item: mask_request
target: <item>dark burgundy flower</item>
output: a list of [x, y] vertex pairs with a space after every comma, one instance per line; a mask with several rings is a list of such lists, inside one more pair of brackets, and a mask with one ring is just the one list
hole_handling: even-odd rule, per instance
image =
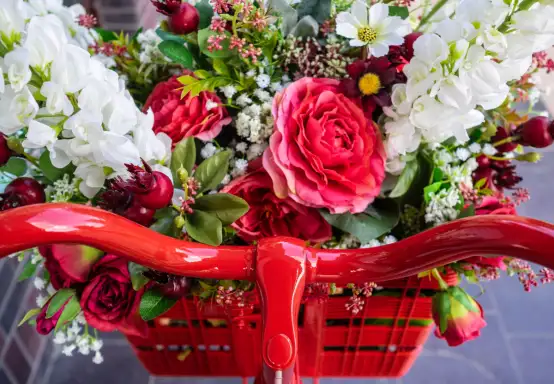
[[2, 194], [0, 194], [0, 211], [27, 205], [42, 203], [46, 201], [44, 189], [41, 184], [32, 178], [26, 177], [20, 177], [9, 183]]
[[138, 307], [142, 295], [142, 291], [137, 292], [133, 289], [126, 260], [114, 255], [107, 255], [94, 265], [89, 282], [83, 291], [80, 302], [85, 318], [90, 325], [101, 331], [110, 331], [119, 330], [128, 334], [143, 335], [146, 331], [146, 323], [139, 318]]
[[172, 14], [177, 11], [182, 3], [182, 0], [151, 0], [152, 3], [156, 8], [158, 12], [168, 16]]
[[190, 280], [185, 277], [173, 275], [153, 270], [149, 270], [143, 273], [143, 274], [151, 280], [158, 284], [157, 289], [165, 296], [177, 299], [187, 296], [190, 291]]
[[512, 165], [504, 168], [499, 171], [496, 177], [496, 185], [497, 185], [503, 188], [513, 189], [518, 183], [522, 181], [522, 179], [515, 171], [516, 166]]

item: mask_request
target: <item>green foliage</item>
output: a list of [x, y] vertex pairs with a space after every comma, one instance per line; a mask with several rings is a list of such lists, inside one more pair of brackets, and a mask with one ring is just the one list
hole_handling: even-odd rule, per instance
[[330, 18], [331, 10], [331, 0], [303, 0], [297, 8], [298, 18], [300, 19], [306, 16], [310, 16], [314, 18], [317, 22], [322, 23]]
[[70, 164], [64, 168], [60, 169], [55, 167], [51, 162], [50, 158], [50, 154], [48, 150], [45, 150], [42, 154], [39, 159], [39, 165], [45, 177], [52, 182], [62, 178], [65, 173], [71, 173], [74, 167], [72, 164]]
[[429, 185], [424, 188], [424, 199], [426, 203], [429, 203], [431, 198], [431, 194], [436, 194], [441, 188], [443, 184], [442, 180]]
[[148, 271], [148, 268], [130, 261], [128, 264], [128, 269], [132, 284], [134, 291], [138, 291], [144, 287], [150, 280], [145, 276], [144, 276], [143, 272]]
[[64, 308], [56, 324], [55, 331], [56, 331], [62, 326], [75, 319], [77, 315], [81, 312], [80, 302], [74, 294]]
[[156, 222], [150, 226], [150, 230], [151, 229], [161, 234], [169, 236], [176, 237], [179, 231], [177, 231], [174, 225], [174, 219], [178, 214], [175, 209], [171, 207], [167, 207], [156, 211], [155, 218]]
[[5, 172], [14, 176], [18, 177], [22, 176], [26, 173], [27, 169], [27, 163], [24, 159], [12, 156], [4, 166], [0, 167], [0, 172]]
[[403, 19], [407, 19], [409, 16], [409, 11], [407, 7], [393, 6], [389, 6], [389, 16], [397, 16]]
[[167, 297], [162, 294], [157, 290], [153, 289], [145, 292], [141, 299], [139, 307], [139, 311], [140, 315], [143, 320], [148, 321], [152, 320], [166, 312], [178, 301], [172, 298]]
[[451, 303], [449, 294], [446, 292], [439, 292], [435, 294], [432, 300], [432, 313], [438, 315], [440, 320], [439, 323], [439, 328], [441, 335], [446, 331], [448, 323], [448, 317], [451, 311]]
[[181, 37], [172, 33], [162, 30], [164, 29], [159, 28], [157, 29], [156, 30], [156, 34], [164, 41], [173, 41], [183, 45], [187, 42]]
[[215, 215], [198, 210], [196, 210], [191, 214], [186, 216], [185, 227], [188, 235], [197, 241], [206, 244], [216, 246], [220, 245], [222, 242], [222, 223]]
[[390, 193], [389, 196], [391, 198], [396, 198], [404, 196], [407, 193], [418, 174], [419, 168], [419, 162], [415, 159], [407, 163], [398, 180], [396, 185]]
[[246, 201], [234, 195], [222, 193], [205, 195], [197, 199], [195, 203], [192, 207], [193, 209], [212, 214], [218, 218], [223, 225], [229, 225], [238, 219], [248, 211], [249, 207]]
[[458, 214], [458, 219], [464, 218], [467, 217], [475, 216], [475, 206], [472, 204], [467, 207], [462, 209], [459, 215]]
[[100, 36], [103, 42], [108, 42], [113, 41], [118, 39], [118, 35], [115, 32], [100, 28], [94, 28], [94, 29]]
[[[181, 96], [183, 98], [189, 94], [193, 97], [198, 96], [201, 92], [206, 91], [214, 92], [217, 88], [225, 86], [233, 83], [233, 79], [221, 76], [198, 78], [190, 75], [186, 75], [178, 78], [179, 82], [184, 85]], [[196, 71], [195, 75], [199, 72], [204, 76], [206, 71]]]
[[18, 281], [23, 281], [31, 277], [35, 274], [38, 265], [31, 262], [31, 260], [28, 260], [24, 266], [23, 270], [18, 279]]
[[209, 27], [212, 18], [214, 13], [213, 8], [208, 0], [203, 0], [195, 4], [195, 6], [198, 11], [200, 19], [199, 24], [199, 28], [202, 29]]
[[18, 327], [24, 324], [30, 320], [32, 318], [37, 315], [41, 312], [41, 309], [39, 308], [34, 308], [36, 309], [32, 309], [27, 312], [22, 319], [18, 324]]
[[75, 295], [75, 289], [64, 288], [57, 291], [51, 299], [47, 309], [46, 318], [50, 318], [56, 314], [63, 306], [67, 301]]
[[184, 45], [175, 41], [169, 40], [161, 42], [158, 46], [159, 50], [167, 57], [174, 62], [180, 64], [185, 68], [192, 69], [193, 67], [193, 56]]
[[170, 168], [172, 172], [174, 183], [177, 183], [179, 179], [178, 171], [182, 166], [190, 174], [194, 166], [196, 159], [196, 148], [193, 136], [182, 140], [176, 145], [172, 153], [171, 160]]
[[200, 184], [200, 188], [199, 192], [204, 192], [216, 188], [221, 182], [228, 172], [229, 164], [231, 153], [228, 149], [217, 153], [204, 161], [199, 165], [194, 174], [195, 178]]

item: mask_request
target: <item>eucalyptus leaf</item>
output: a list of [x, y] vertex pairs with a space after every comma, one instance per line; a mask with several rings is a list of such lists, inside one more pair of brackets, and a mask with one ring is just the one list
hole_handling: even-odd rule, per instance
[[183, 45], [187, 42], [181, 37], [172, 33], [165, 31], [161, 28], [157, 28], [156, 30], [156, 34], [164, 41], [173, 41]]
[[200, 20], [199, 21], [199, 29], [203, 29], [209, 27], [211, 23], [212, 18], [214, 14], [213, 8], [208, 0], [203, 0], [196, 3], [195, 7], [197, 8], [199, 15]]
[[230, 225], [242, 216], [248, 211], [249, 207], [246, 201], [234, 195], [223, 193], [216, 193], [218, 194], [205, 195], [197, 199], [192, 207], [194, 209], [213, 214], [220, 220], [223, 225]]
[[26, 173], [27, 169], [27, 163], [24, 159], [12, 156], [4, 166], [0, 167], [0, 172], [5, 172], [17, 177], [22, 176]]
[[158, 49], [167, 57], [172, 60], [172, 61], [181, 65], [185, 68], [192, 69], [193, 67], [193, 56], [183, 44], [172, 40], [165, 40], [158, 45]]
[[139, 311], [140, 315], [143, 320], [148, 321], [152, 320], [166, 312], [173, 307], [173, 306], [178, 300], [171, 298], [165, 296], [160, 292], [156, 290], [149, 290], [143, 294], [140, 303], [139, 307]]
[[310, 16], [318, 22], [322, 23], [330, 18], [331, 10], [331, 0], [304, 0], [297, 6], [298, 17], [302, 18], [306, 16]]
[[269, 12], [274, 11], [282, 17], [281, 31], [284, 36], [287, 36], [296, 24], [298, 20], [298, 14], [296, 10], [291, 6], [287, 0], [268, 0], [267, 4]]
[[57, 322], [55, 327], [55, 331], [65, 324], [74, 320], [81, 311], [80, 302], [74, 294], [64, 308]]
[[396, 185], [390, 193], [389, 196], [391, 198], [395, 198], [400, 197], [407, 193], [410, 187], [416, 178], [419, 168], [419, 162], [415, 159], [407, 163], [398, 180]]
[[216, 188], [221, 182], [228, 172], [229, 164], [229, 160], [231, 155], [230, 151], [226, 150], [217, 153], [211, 157], [205, 160], [199, 165], [194, 174], [194, 176], [200, 184], [200, 188], [199, 192], [204, 192]]
[[207, 28], [205, 28], [198, 31], [198, 44], [201, 52], [205, 55], [211, 58], [228, 58], [234, 55], [233, 51], [229, 49], [230, 35], [227, 31], [223, 33], [226, 35], [226, 39], [221, 42], [222, 50], [213, 50], [211, 53], [208, 49], [209, 44], [208, 40], [210, 36], [219, 34]]
[[214, 246], [219, 246], [222, 242], [222, 223], [216, 216], [209, 213], [197, 210], [191, 214], [186, 216], [185, 227], [188, 235], [192, 237], [195, 240], [202, 243]]
[[128, 264], [128, 269], [132, 284], [134, 291], [138, 291], [144, 287], [150, 280], [145, 276], [144, 276], [143, 272], [148, 271], [148, 268], [130, 261]]
[[304, 16], [294, 27], [291, 31], [290, 34], [297, 37], [316, 37], [319, 32], [319, 25], [313, 17], [309, 16]]
[[47, 309], [46, 318], [50, 318], [56, 314], [62, 307], [71, 297], [75, 296], [75, 289], [64, 288], [57, 291], [51, 299]]
[[178, 170], [182, 167], [187, 170], [188, 173], [191, 174], [193, 168], [196, 160], [196, 149], [195, 142], [193, 137], [189, 137], [180, 141], [175, 147], [172, 153], [171, 158], [170, 168], [173, 176], [173, 180], [176, 185], [179, 181]]

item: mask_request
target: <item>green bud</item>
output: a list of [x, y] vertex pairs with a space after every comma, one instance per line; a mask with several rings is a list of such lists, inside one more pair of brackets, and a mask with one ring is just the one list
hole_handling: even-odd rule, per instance
[[179, 229], [183, 228], [185, 224], [185, 218], [184, 220], [183, 216], [177, 216], [176, 218], [175, 216], [174, 222], [175, 226]]
[[19, 138], [15, 137], [9, 137], [7, 141], [8, 148], [15, 153], [20, 155], [24, 153], [24, 149]]
[[177, 174], [182, 184], [186, 184], [188, 180], [189, 175], [187, 170], [184, 168], [182, 167], [178, 169]]
[[534, 152], [530, 152], [515, 157], [515, 159], [519, 161], [523, 161], [532, 163], [536, 163], [542, 159], [542, 155], [540, 153]]

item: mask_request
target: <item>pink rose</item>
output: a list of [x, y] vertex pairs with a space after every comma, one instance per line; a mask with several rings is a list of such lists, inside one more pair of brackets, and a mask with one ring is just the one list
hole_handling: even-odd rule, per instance
[[263, 169], [259, 169], [235, 180], [223, 189], [224, 192], [238, 196], [245, 200], [249, 205], [249, 211], [234, 223], [233, 227], [238, 231], [236, 235], [249, 242], [272, 236], [290, 236], [314, 242], [321, 242], [327, 240], [331, 237], [331, 227], [320, 214], [317, 209], [304, 206], [289, 198], [281, 199], [274, 194], [272, 187], [272, 180]]
[[214, 93], [205, 91], [192, 98], [190, 94], [181, 100], [181, 89], [183, 85], [176, 79], [180, 76], [175, 76], [165, 82], [158, 83], [148, 98], [144, 106], [144, 112], [151, 108], [154, 113], [155, 120], [153, 129], [155, 133], [164, 132], [171, 138], [174, 145], [186, 137], [194, 137], [206, 141], [213, 139], [220, 133], [223, 127], [232, 121], [218, 96]]
[[374, 123], [366, 119], [358, 101], [348, 98], [339, 92], [341, 81], [330, 79], [302, 78], [289, 86], [274, 98], [273, 115], [275, 122], [275, 131], [270, 139], [270, 146], [263, 155], [263, 164], [272, 179], [275, 193], [279, 198], [289, 197], [300, 204], [318, 208], [328, 208], [332, 213], [363, 212], [379, 193], [384, 177], [385, 152], [378, 129]]

